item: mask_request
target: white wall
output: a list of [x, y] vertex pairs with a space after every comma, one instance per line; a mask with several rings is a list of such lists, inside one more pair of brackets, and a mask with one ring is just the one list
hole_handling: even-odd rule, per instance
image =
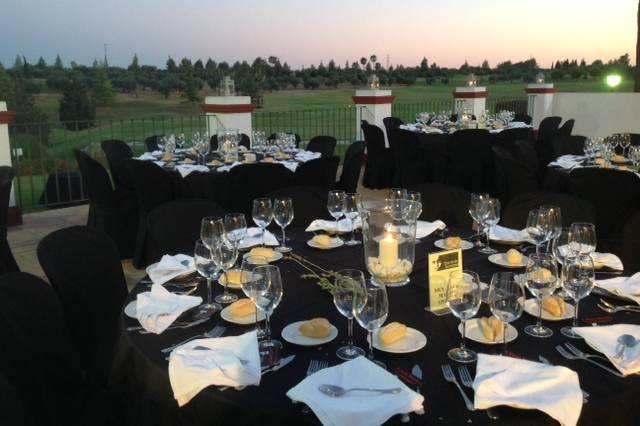
[[553, 98], [552, 115], [559, 116], [566, 120], [572, 118], [576, 120], [572, 134], [590, 137], [602, 137], [617, 133], [640, 133], [640, 93], [555, 93]]

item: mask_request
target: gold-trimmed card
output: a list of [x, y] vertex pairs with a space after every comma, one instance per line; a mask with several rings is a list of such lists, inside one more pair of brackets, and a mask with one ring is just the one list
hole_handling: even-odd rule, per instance
[[429, 306], [425, 309], [437, 315], [443, 315], [449, 313], [449, 309], [446, 302], [446, 294], [449, 277], [452, 272], [463, 270], [462, 249], [455, 249], [428, 254], [428, 271], [429, 293]]

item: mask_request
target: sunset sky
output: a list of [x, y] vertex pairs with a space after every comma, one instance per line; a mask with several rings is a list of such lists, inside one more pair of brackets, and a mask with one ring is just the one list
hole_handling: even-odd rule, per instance
[[459, 66], [466, 60], [476, 65], [486, 58], [492, 66], [507, 59], [520, 60], [535, 57], [544, 68], [561, 58], [610, 59], [629, 52], [635, 64], [637, 0], [535, 0], [325, 0], [319, 1], [297, 0], [20, 0], [6, 3], [0, 15], [0, 62], [11, 67], [18, 53], [33, 63], [42, 55], [50, 64], [58, 52], [67, 66], [71, 60], [85, 64], [103, 56], [103, 44], [107, 44], [110, 64], [127, 65], [135, 52], [143, 63], [163, 66], [169, 54], [177, 60], [184, 57], [232, 61], [276, 55], [295, 68], [333, 59], [340, 65], [375, 53], [384, 66], [388, 53], [392, 64], [416, 65], [423, 56], [444, 66]]

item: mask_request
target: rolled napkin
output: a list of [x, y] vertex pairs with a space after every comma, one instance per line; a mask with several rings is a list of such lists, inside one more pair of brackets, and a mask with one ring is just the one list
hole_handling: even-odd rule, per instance
[[574, 331], [585, 339], [588, 344], [606, 356], [617, 369], [625, 376], [638, 373], [640, 372], [640, 344], [636, 344], [633, 348], [626, 348], [623, 352], [618, 342], [619, 335], [627, 334], [631, 335], [640, 341], [640, 326], [629, 324], [616, 324], [616, 325], [592, 327], [573, 327]]
[[295, 156], [295, 160], [302, 162], [311, 161], [309, 160], [317, 159], [321, 157], [321, 153], [308, 151], [299, 151]]
[[[410, 389], [395, 376], [363, 357], [359, 357], [334, 367], [323, 369], [307, 377], [297, 385], [288, 391], [287, 395], [294, 401], [299, 401], [308, 405], [323, 425], [342, 425], [357, 426], [380, 425], [396, 414], [403, 414], [416, 411], [421, 412], [423, 408], [424, 397]], [[338, 385], [346, 389], [353, 387], [372, 388], [401, 388], [401, 392], [397, 394], [377, 394], [366, 392], [352, 392], [340, 398], [331, 397], [320, 392], [317, 387], [324, 384]]]
[[138, 293], [136, 301], [136, 317], [144, 329], [155, 334], [160, 334], [167, 328], [184, 312], [202, 303], [202, 297], [183, 295], [177, 295], [170, 292], [158, 284], [153, 284], [150, 292]]
[[622, 262], [618, 256], [612, 253], [603, 253], [595, 252], [591, 254], [593, 260], [595, 268], [602, 268], [604, 267], [618, 271], [623, 271], [624, 267]]
[[424, 238], [428, 236], [434, 232], [438, 230], [443, 230], [446, 228], [446, 224], [440, 220], [437, 220], [433, 222], [417, 220], [416, 225], [416, 238], [419, 239]]
[[[319, 219], [311, 222], [311, 224], [307, 227], [305, 231], [308, 232], [326, 231], [327, 232], [336, 232], [336, 222], [331, 220], [323, 220]], [[346, 233], [347, 232], [351, 232], [351, 221], [345, 218], [338, 221], [337, 226], [337, 231]], [[354, 229], [359, 229], [362, 225], [359, 217], [354, 220]]]
[[537, 409], [544, 412], [565, 426], [572, 426], [577, 424], [583, 403], [583, 398], [579, 383], [578, 375], [573, 371], [564, 367], [554, 366], [503, 356], [478, 354], [478, 358], [475, 379], [473, 385], [475, 392], [475, 399], [474, 404], [476, 409], [485, 409], [499, 405], [506, 405], [518, 408], [529, 409]]
[[560, 167], [566, 169], [572, 169], [581, 165], [582, 161], [586, 158], [584, 156], [570, 155], [566, 155], [559, 157], [548, 165], [551, 166], [555, 166]]
[[596, 286], [615, 294], [628, 298], [640, 305], [640, 272], [628, 277], [618, 277], [602, 280], [596, 280], [595, 284]]
[[[247, 229], [247, 234], [238, 246], [241, 249], [249, 248], [263, 243], [263, 239], [261, 229], [257, 227], [252, 227]], [[270, 232], [266, 230], [265, 231], [264, 239], [267, 246], [278, 246], [279, 243], [275, 236]]]
[[176, 170], [180, 173], [183, 178], [187, 176], [191, 173], [195, 171], [202, 172], [208, 172], [209, 170], [208, 166], [200, 165], [184, 164], [180, 164], [175, 167]]
[[169, 361], [169, 377], [174, 396], [179, 406], [183, 406], [203, 389], [211, 385], [220, 386], [227, 386], [236, 388], [249, 385], [259, 385], [261, 377], [261, 369], [256, 332], [252, 331], [239, 336], [202, 339], [194, 340], [172, 350]]
[[491, 240], [504, 242], [511, 243], [520, 243], [529, 241], [529, 237], [528, 233], [524, 230], [518, 230], [506, 227], [500, 225], [496, 225], [491, 228], [489, 235]]
[[173, 255], [164, 255], [158, 263], [147, 267], [146, 271], [149, 277], [154, 284], [162, 284], [175, 278], [181, 275], [195, 272], [196, 269], [193, 257], [182, 254]]

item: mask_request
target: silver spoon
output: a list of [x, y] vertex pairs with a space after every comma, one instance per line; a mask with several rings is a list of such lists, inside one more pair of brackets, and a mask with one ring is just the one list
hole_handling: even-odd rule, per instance
[[618, 337], [617, 341], [620, 346], [619, 350], [615, 357], [616, 358], [623, 358], [624, 352], [628, 348], [632, 348], [636, 346], [639, 342], [634, 336], [628, 334], [624, 334]]
[[368, 392], [372, 392], [384, 394], [397, 394], [401, 392], [401, 388], [376, 389], [374, 388], [352, 388], [346, 389], [337, 385], [333, 385], [323, 384], [318, 387], [319, 391], [331, 397], [340, 397], [344, 395], [349, 392], [356, 391]]

